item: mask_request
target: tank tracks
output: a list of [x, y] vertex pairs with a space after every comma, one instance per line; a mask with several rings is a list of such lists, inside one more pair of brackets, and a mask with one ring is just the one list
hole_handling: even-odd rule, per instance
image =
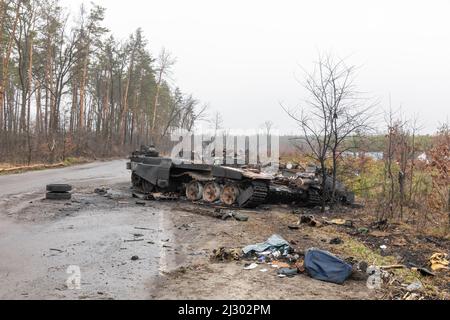
[[308, 195], [308, 204], [311, 206], [317, 206], [322, 205], [322, 197], [317, 190], [310, 189]]
[[269, 195], [269, 189], [268, 185], [262, 182], [252, 182], [251, 185], [245, 192], [251, 192], [251, 196], [247, 200], [242, 203], [239, 203], [239, 206], [243, 208], [255, 208], [266, 203]]

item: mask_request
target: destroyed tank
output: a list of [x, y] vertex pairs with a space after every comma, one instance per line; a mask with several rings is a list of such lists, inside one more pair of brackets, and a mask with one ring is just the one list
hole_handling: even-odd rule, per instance
[[154, 147], [140, 149], [141, 151], [134, 152], [128, 165], [128, 169], [132, 171], [132, 180], [133, 188], [146, 194], [158, 192], [184, 194], [188, 200], [195, 202], [200, 201], [207, 203], [220, 203], [225, 206], [238, 206], [242, 208], [254, 208], [265, 203], [268, 197], [270, 184], [273, 178], [269, 175], [251, 170], [244, 170], [237, 168], [223, 166], [189, 163], [159, 156]]
[[[161, 193], [172, 193], [185, 196], [189, 201], [223, 205], [229, 207], [236, 206], [242, 208], [255, 208], [263, 204], [293, 204], [305, 206], [315, 206], [321, 204], [324, 192], [331, 195], [331, 177], [328, 178], [327, 185], [329, 190], [322, 190], [321, 176], [316, 168], [304, 171], [286, 168], [282, 169], [276, 176], [262, 173], [260, 169], [237, 165], [233, 166], [200, 164], [162, 157], [154, 147], [142, 147], [141, 150], [133, 153], [127, 166], [132, 172], [132, 183], [135, 190], [144, 194]], [[345, 189], [342, 184], [338, 183], [336, 195], [342, 204], [353, 204], [354, 196]]]

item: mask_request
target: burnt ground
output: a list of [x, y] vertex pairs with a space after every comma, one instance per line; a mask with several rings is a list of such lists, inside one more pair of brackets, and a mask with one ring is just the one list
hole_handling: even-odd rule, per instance
[[[420, 266], [426, 266], [430, 255], [435, 252], [449, 252], [449, 239], [420, 236], [400, 225], [390, 225], [384, 230], [371, 229], [367, 235], [357, 232], [362, 227], [370, 227], [372, 221], [364, 210], [339, 209], [323, 214], [315, 210], [296, 209], [280, 206], [272, 206], [255, 211], [241, 211], [250, 218], [246, 223], [230, 219], [224, 221], [213, 216], [214, 208], [182, 201], [141, 203], [132, 197], [127, 172], [121, 172], [120, 178], [112, 178], [106, 174], [98, 181], [89, 173], [87, 178], [82, 176], [83, 170], [77, 172], [80, 181], [74, 181], [74, 193], [72, 201], [48, 201], [43, 199], [42, 191], [29, 190], [25, 193], [4, 194], [0, 199], [0, 299], [258, 299], [405, 299], [406, 292], [404, 286], [420, 279], [426, 289], [414, 295], [416, 299], [448, 299], [448, 272], [444, 271], [433, 277], [423, 277], [419, 273], [407, 270], [391, 271], [389, 281], [378, 291], [368, 289], [365, 280], [349, 280], [342, 286], [317, 281], [304, 274], [291, 278], [279, 278], [275, 269], [268, 265], [260, 265], [254, 270], [244, 270], [247, 260], [217, 262], [211, 259], [214, 250], [224, 247], [241, 249], [245, 246], [264, 241], [275, 233], [283, 236], [300, 254], [312, 247], [327, 250], [339, 256], [376, 265], [385, 265], [410, 262]], [[82, 290], [69, 290], [66, 285], [67, 266], [78, 265], [82, 273]], [[301, 224], [296, 230], [288, 227], [296, 224], [303, 213], [312, 214], [324, 224], [319, 228]], [[353, 227], [325, 224], [336, 217], [353, 221]], [[95, 194], [94, 190], [102, 186], [109, 190], [106, 195]], [[114, 164], [107, 172], [117, 172], [121, 164]], [[340, 238], [343, 242], [337, 245], [329, 244], [333, 238]], [[382, 244], [387, 246], [385, 252], [379, 248]]]
[[[228, 248], [242, 248], [247, 245], [262, 242], [274, 234], [279, 234], [289, 241], [298, 252], [311, 247], [319, 247], [331, 250], [335, 248], [327, 244], [335, 235], [306, 229], [296, 230], [290, 230], [287, 226], [298, 221], [297, 217], [280, 208], [274, 208], [260, 212], [243, 212], [250, 217], [248, 222], [241, 222], [230, 220], [224, 221], [202, 215], [205, 208], [186, 203], [174, 204], [171, 221], [173, 230], [182, 230], [176, 233], [176, 241], [180, 244], [179, 255], [174, 262], [174, 270], [158, 277], [158, 281], [152, 297], [159, 299], [254, 299], [258, 300], [273, 299], [377, 299], [377, 293], [367, 289], [365, 281], [356, 281], [350, 280], [342, 286], [316, 281], [304, 275], [300, 275], [293, 278], [278, 278], [276, 270], [267, 265], [262, 265], [255, 270], [247, 271], [243, 268], [248, 261], [215, 262], [210, 259], [213, 250], [223, 247]], [[269, 269], [265, 274], [260, 269]], [[185, 211], [181, 214], [175, 213]]]
[[[390, 271], [389, 283], [379, 291], [367, 290], [366, 280], [349, 280], [342, 286], [319, 282], [303, 274], [293, 278], [278, 279], [276, 272], [266, 265], [261, 265], [256, 270], [246, 271], [243, 267], [250, 261], [215, 262], [210, 259], [212, 251], [221, 247], [239, 249], [249, 244], [263, 242], [273, 234], [278, 234], [285, 238], [300, 254], [313, 247], [329, 251], [344, 259], [366, 262], [370, 265], [386, 266], [390, 265], [412, 263], [420, 267], [428, 267], [428, 259], [434, 252], [448, 252], [448, 239], [436, 239], [435, 243], [420, 240], [420, 236], [405, 235], [404, 231], [395, 226], [389, 226], [387, 231], [372, 230], [366, 235], [362, 235], [357, 232], [361, 227], [370, 227], [371, 222], [361, 211], [342, 208], [336, 213], [328, 212], [325, 216], [316, 210], [301, 209], [294, 212], [288, 207], [273, 206], [257, 211], [243, 211], [249, 218], [249, 222], [225, 221], [207, 216], [203, 213], [213, 210], [186, 203], [174, 204], [173, 212], [185, 212], [181, 214], [173, 214], [171, 220], [173, 230], [181, 230], [174, 233], [178, 243], [182, 244], [178, 257], [175, 261], [176, 270], [159, 277], [158, 286], [152, 297], [168, 299], [179, 298], [188, 299], [192, 298], [201, 299], [215, 298], [220, 299], [397, 299], [404, 298], [407, 293], [404, 287], [418, 280], [422, 282], [426, 289], [417, 294], [417, 299], [448, 299], [448, 273], [442, 272], [433, 277], [424, 277], [417, 272], [408, 270]], [[349, 219], [354, 223], [352, 227], [324, 224], [318, 228], [302, 225], [296, 230], [292, 230], [288, 227], [299, 222], [299, 214], [314, 214], [317, 220], [324, 222], [337, 218]], [[336, 245], [330, 244], [330, 240], [340, 238], [343, 243]], [[384, 251], [380, 249], [381, 244], [388, 247]], [[262, 273], [260, 269], [268, 269], [268, 273]]]

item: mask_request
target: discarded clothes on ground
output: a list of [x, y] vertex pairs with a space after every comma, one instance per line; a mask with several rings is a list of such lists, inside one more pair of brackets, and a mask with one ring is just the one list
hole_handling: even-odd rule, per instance
[[243, 250], [244, 255], [247, 255], [255, 253], [260, 253], [268, 251], [273, 251], [271, 252], [279, 251], [283, 257], [287, 255], [292, 251], [290, 244], [279, 235], [272, 235], [266, 242], [247, 246]]
[[312, 248], [308, 250], [305, 257], [305, 268], [309, 276], [317, 280], [338, 284], [342, 284], [351, 276], [352, 272], [352, 266], [328, 252]]

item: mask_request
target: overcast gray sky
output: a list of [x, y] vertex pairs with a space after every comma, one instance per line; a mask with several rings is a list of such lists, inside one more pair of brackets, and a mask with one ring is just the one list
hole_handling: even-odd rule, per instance
[[[287, 132], [295, 130], [295, 124], [283, 112], [279, 106], [279, 101], [293, 107], [300, 103], [304, 93], [294, 75], [301, 75], [301, 67], [311, 69], [319, 51], [331, 51], [341, 57], [348, 57], [347, 63], [361, 66], [357, 83], [360, 89], [380, 98], [380, 108], [388, 108], [391, 94], [393, 107], [400, 107], [407, 117], [418, 114], [425, 133], [434, 132], [438, 124], [444, 122], [449, 115], [450, 105], [450, 0], [420, 1], [345, 1], [298, 1], [229, 0], [225, 1], [197, 0], [162, 0], [158, 1], [138, 0], [96, 0], [94, 2], [107, 8], [105, 23], [116, 36], [124, 39], [139, 26], [144, 30], [151, 50], [155, 56], [163, 45], [179, 59], [175, 71], [175, 82], [186, 92], [192, 93], [200, 100], [211, 105], [212, 111], [221, 111], [226, 127], [245, 129], [256, 128], [269, 119], [280, 129]], [[84, 0], [64, 0], [66, 4], [75, 10]]]

